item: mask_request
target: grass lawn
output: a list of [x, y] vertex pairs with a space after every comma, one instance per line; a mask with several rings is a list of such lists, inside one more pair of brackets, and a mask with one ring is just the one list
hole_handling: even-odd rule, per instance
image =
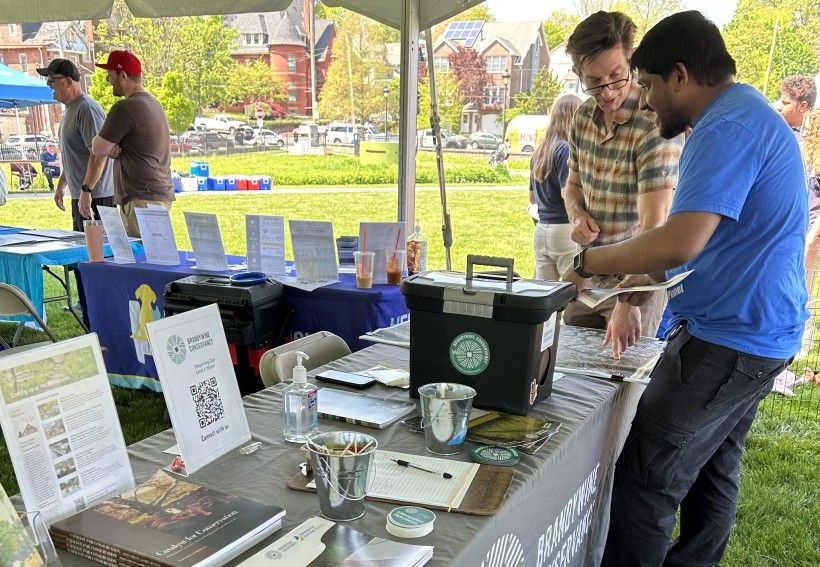
[[[817, 462], [820, 451], [820, 386], [808, 385], [797, 388], [803, 404], [797, 413], [797, 399], [767, 398], [749, 436], [741, 477], [742, 489], [738, 519], [722, 566], [737, 567], [820, 566], [820, 467]], [[359, 220], [394, 220], [397, 197], [392, 193], [278, 194], [274, 192], [255, 194], [215, 194], [182, 196], [170, 211], [180, 248], [189, 247], [182, 214], [184, 210], [218, 212], [227, 253], [244, 254], [244, 213], [276, 214], [295, 219], [332, 219], [336, 235], [357, 234]], [[461, 191], [448, 194], [454, 230], [453, 260], [455, 269], [465, 269], [467, 253], [514, 257], [517, 272], [528, 277], [534, 269], [531, 248], [532, 224], [525, 213], [527, 195], [524, 188], [520, 191]], [[162, 420], [164, 406], [162, 396], [151, 392], [113, 389], [126, 441], [130, 444], [166, 428]], [[70, 214], [58, 211], [50, 199], [13, 199], [0, 209], [0, 224], [33, 227], [70, 228]], [[429, 241], [429, 267], [443, 268], [438, 193], [422, 192], [417, 195], [417, 216]], [[74, 320], [53, 303], [48, 305], [49, 324], [62, 339], [77, 335], [81, 330]], [[0, 481], [10, 494], [18, 491], [5, 446], [0, 442]], [[38, 333], [26, 329], [25, 342], [40, 340]], [[1, 324], [0, 330], [6, 338], [13, 332], [12, 324]], [[46, 291], [55, 294], [56, 286], [47, 281]], [[212, 170], [223, 165], [211, 158]]]

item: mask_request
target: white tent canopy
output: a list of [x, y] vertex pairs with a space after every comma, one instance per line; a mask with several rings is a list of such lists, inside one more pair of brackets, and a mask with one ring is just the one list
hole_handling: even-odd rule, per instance
[[[479, 3], [484, 0], [322, 0], [327, 5], [347, 8], [377, 21], [401, 30], [400, 130], [398, 201], [398, 220], [406, 222], [410, 233], [415, 217], [415, 160], [419, 32]], [[113, 0], [0, 0], [0, 23], [12, 23], [107, 18], [111, 12]], [[163, 17], [274, 11], [284, 10], [293, 0], [125, 0], [131, 12], [137, 17]]]

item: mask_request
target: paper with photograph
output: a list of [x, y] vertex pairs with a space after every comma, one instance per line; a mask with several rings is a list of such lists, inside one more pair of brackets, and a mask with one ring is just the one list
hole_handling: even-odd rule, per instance
[[623, 288], [591, 288], [585, 289], [578, 294], [578, 300], [588, 307], [593, 308], [610, 298], [623, 293], [642, 292], [666, 290], [678, 284], [686, 277], [694, 271], [692, 270], [681, 273], [663, 282]]

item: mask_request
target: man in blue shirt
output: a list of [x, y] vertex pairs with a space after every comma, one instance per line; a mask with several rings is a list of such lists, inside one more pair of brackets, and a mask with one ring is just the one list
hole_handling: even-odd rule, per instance
[[60, 163], [59, 158], [56, 153], [55, 145], [51, 142], [47, 142], [43, 151], [41, 152], [40, 159], [42, 170], [48, 182], [49, 190], [54, 192], [54, 183], [53, 178], [60, 178]]
[[[714, 24], [693, 10], [665, 18], [646, 34], [631, 61], [664, 137], [671, 138], [691, 128], [681, 157], [679, 180], [667, 223], [619, 244], [584, 250], [576, 257], [575, 270], [578, 275], [618, 273], [649, 274], [658, 279], [694, 269], [682, 283], [668, 291], [675, 329], [641, 399], [630, 432], [616, 466], [608, 537], [602, 566], [712, 566], [718, 564], [726, 547], [737, 504], [742, 447], [760, 401], [800, 346], [803, 323], [807, 317], [803, 254], [807, 218], [806, 185], [798, 144], [787, 124], [751, 86], [734, 83], [735, 64]], [[669, 539], [680, 509], [680, 536], [671, 545]], [[636, 304], [644, 298], [635, 294], [618, 298]]]

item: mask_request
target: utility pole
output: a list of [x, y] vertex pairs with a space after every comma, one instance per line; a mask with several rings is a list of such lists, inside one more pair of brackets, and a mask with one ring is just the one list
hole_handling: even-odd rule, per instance
[[316, 56], [315, 52], [316, 38], [315, 0], [308, 0], [310, 30], [309, 34], [310, 38], [310, 63], [311, 85], [311, 99], [312, 119], [314, 123], [318, 121], [317, 95], [316, 90], [317, 86], [316, 73]]

